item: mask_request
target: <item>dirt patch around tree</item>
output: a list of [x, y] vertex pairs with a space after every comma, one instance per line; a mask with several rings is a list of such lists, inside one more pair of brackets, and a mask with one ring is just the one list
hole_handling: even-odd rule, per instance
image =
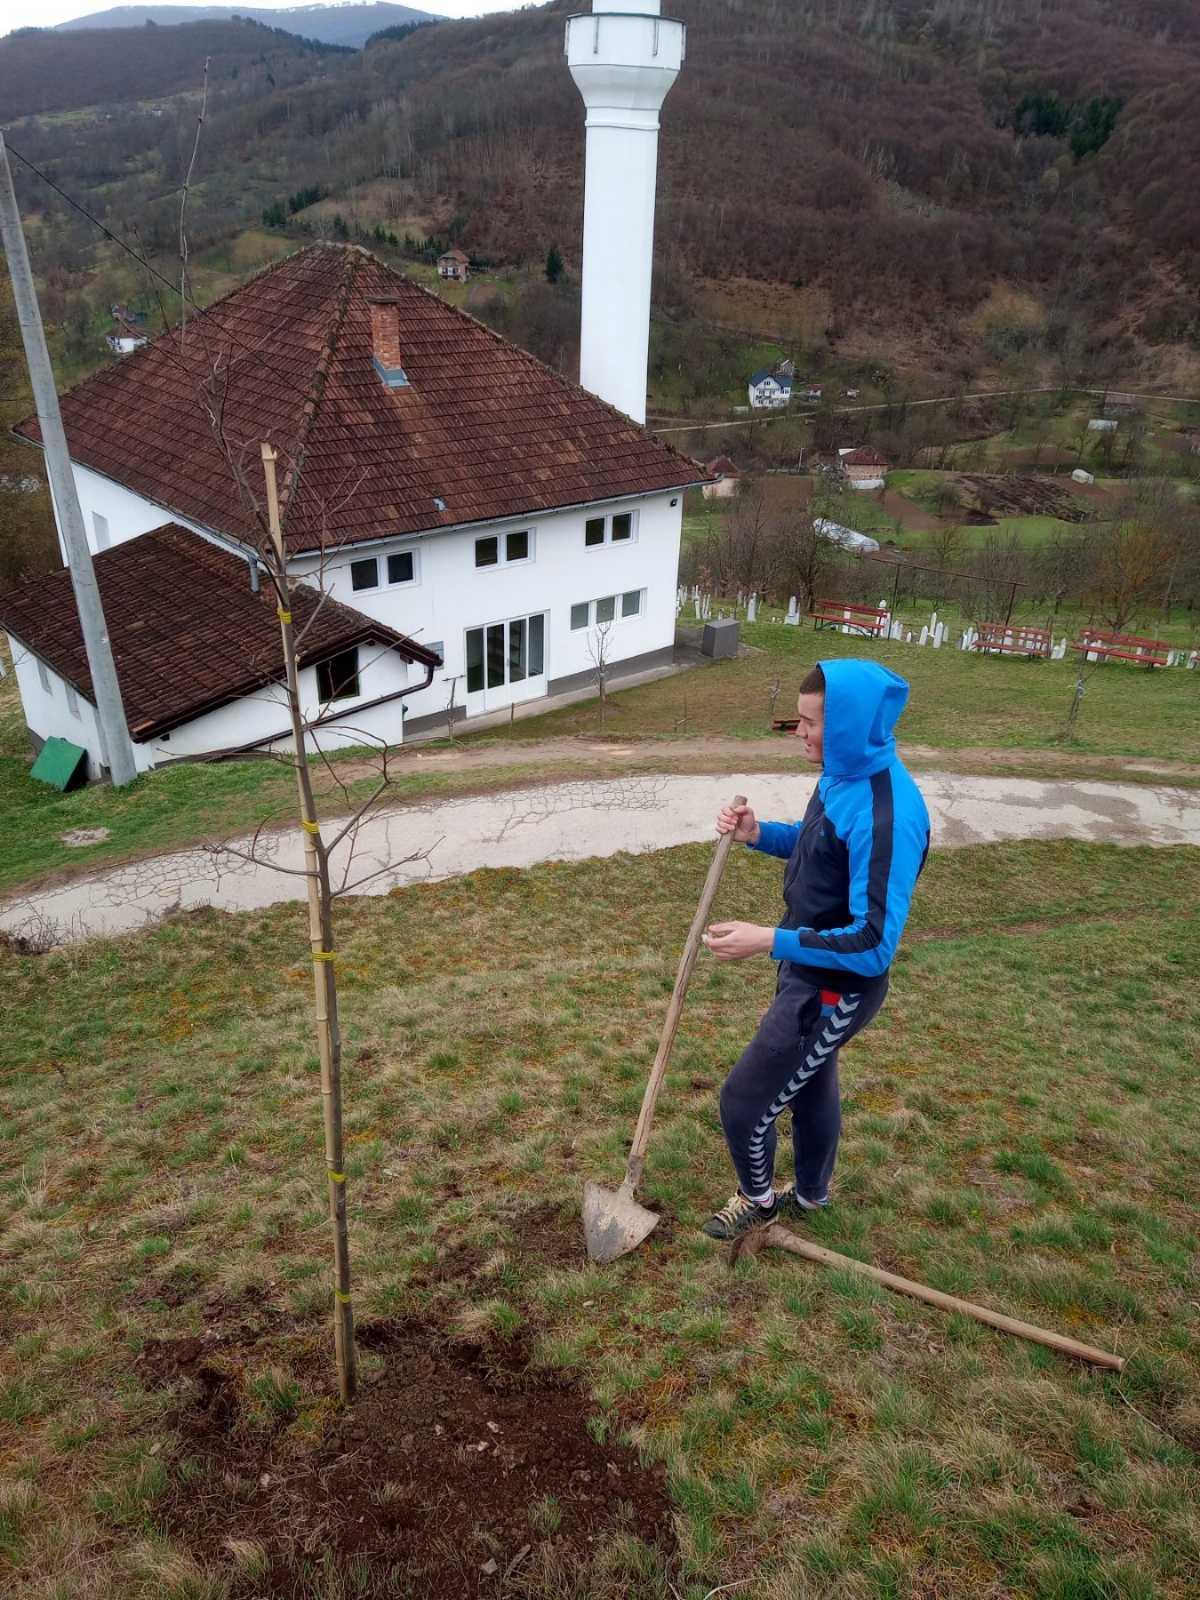
[[[676, 1539], [662, 1465], [643, 1466], [633, 1450], [606, 1438], [606, 1420], [576, 1386], [532, 1365], [521, 1341], [462, 1342], [436, 1326], [412, 1322], [376, 1322], [359, 1328], [358, 1344], [367, 1357], [355, 1406], [338, 1413], [329, 1383], [316, 1372], [303, 1400], [286, 1386], [247, 1380], [235, 1352], [218, 1336], [150, 1342], [138, 1366], [145, 1386], [177, 1390], [180, 1404], [171, 1420], [184, 1442], [163, 1516], [168, 1531], [210, 1567], [220, 1564], [230, 1600], [300, 1600], [317, 1592], [353, 1595], [363, 1600], [410, 1595], [432, 1600], [566, 1593], [610, 1562], [621, 1538], [639, 1540], [672, 1566]], [[327, 1420], [316, 1445], [295, 1421], [302, 1406], [305, 1420], [323, 1414]]]

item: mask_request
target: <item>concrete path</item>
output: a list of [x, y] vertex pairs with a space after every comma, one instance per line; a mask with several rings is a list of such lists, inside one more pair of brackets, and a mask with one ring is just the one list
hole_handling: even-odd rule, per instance
[[[719, 776], [639, 776], [558, 784], [381, 812], [361, 825], [351, 852], [349, 839], [335, 853], [340, 881], [355, 893], [378, 894], [405, 883], [450, 877], [486, 867], [527, 867], [546, 860], [574, 860], [626, 851], [639, 853], [712, 838], [714, 814], [722, 800], [744, 791], [763, 818], [792, 818], [802, 813], [813, 784], [811, 775], [731, 773]], [[122, 933], [154, 923], [171, 911], [207, 905], [230, 911], [261, 908], [305, 894], [301, 834], [295, 830], [207, 849], [191, 850], [118, 868], [0, 904], [0, 930], [57, 942]], [[1196, 791], [1153, 786], [972, 776], [926, 771], [919, 779], [933, 818], [935, 847], [953, 847], [1000, 840], [1068, 837], [1116, 844], [1200, 844], [1200, 796]], [[339, 825], [329, 820], [324, 837], [332, 839]]]

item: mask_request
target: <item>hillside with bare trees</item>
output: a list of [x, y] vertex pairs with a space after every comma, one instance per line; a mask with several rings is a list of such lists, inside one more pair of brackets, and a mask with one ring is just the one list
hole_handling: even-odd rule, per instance
[[[930, 364], [962, 374], [1032, 358], [1076, 375], [1086, 370], [1200, 372], [1200, 103], [1191, 88], [1200, 65], [1200, 9], [1185, 0], [858, 0], [672, 0], [690, 28], [688, 63], [664, 110], [659, 203], [659, 309], [691, 316], [695, 285], [760, 280], [819, 298], [812, 329], [828, 349], [923, 340]], [[560, 246], [569, 290], [580, 238], [583, 122], [579, 99], [562, 62], [562, 22], [578, 0], [554, 0], [545, 6], [378, 39], [356, 54], [290, 56], [282, 66], [213, 64], [193, 219], [197, 249], [213, 245], [262, 220], [301, 241], [334, 225], [329, 196], [349, 213], [364, 193], [382, 197], [362, 237], [387, 252], [457, 242], [484, 265], [532, 267]], [[13, 140], [70, 190], [90, 195], [99, 216], [168, 258], [175, 238], [176, 189], [191, 150], [195, 99], [108, 109], [103, 118], [30, 119], [13, 127]], [[29, 186], [26, 201], [53, 225], [40, 236], [62, 270], [97, 242], [45, 187]], [[51, 60], [86, 36], [38, 32], [0, 42], [0, 82], [18, 49]], [[172, 83], [199, 86], [209, 45], [196, 35], [190, 69], [172, 57]], [[170, 35], [174, 53], [191, 27], [125, 32]], [[143, 98], [140, 78], [124, 94]]]

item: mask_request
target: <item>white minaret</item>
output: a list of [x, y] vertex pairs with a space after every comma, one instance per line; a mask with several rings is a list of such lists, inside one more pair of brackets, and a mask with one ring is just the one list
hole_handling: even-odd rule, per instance
[[593, 0], [593, 14], [572, 16], [567, 23], [566, 50], [569, 67], [587, 107], [580, 381], [581, 385], [641, 423], [645, 420], [659, 112], [683, 62], [686, 30], [683, 23], [660, 17], [660, 0]]

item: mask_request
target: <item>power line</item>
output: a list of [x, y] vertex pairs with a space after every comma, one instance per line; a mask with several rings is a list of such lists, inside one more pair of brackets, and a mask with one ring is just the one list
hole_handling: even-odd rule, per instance
[[123, 250], [142, 266], [146, 271], [163, 283], [174, 292], [178, 292], [176, 285], [161, 274], [141, 255], [64, 190], [13, 146], [8, 143], [7, 148], [22, 164], [98, 229], [104, 236]]
[[[164, 285], [199, 314], [204, 310], [182, 284], [177, 284], [163, 275], [141, 254], [56, 183], [18, 150], [6, 142], [6, 147], [23, 165], [98, 229], [105, 237], [115, 244], [143, 267], [147, 273]], [[241, 342], [229, 327], [222, 330], [233, 346], [246, 355], [255, 356], [276, 380], [290, 388], [294, 386], [294, 380], [286, 378], [266, 359], [261, 350], [252, 348]], [[178, 188], [171, 193], [181, 192]]]

